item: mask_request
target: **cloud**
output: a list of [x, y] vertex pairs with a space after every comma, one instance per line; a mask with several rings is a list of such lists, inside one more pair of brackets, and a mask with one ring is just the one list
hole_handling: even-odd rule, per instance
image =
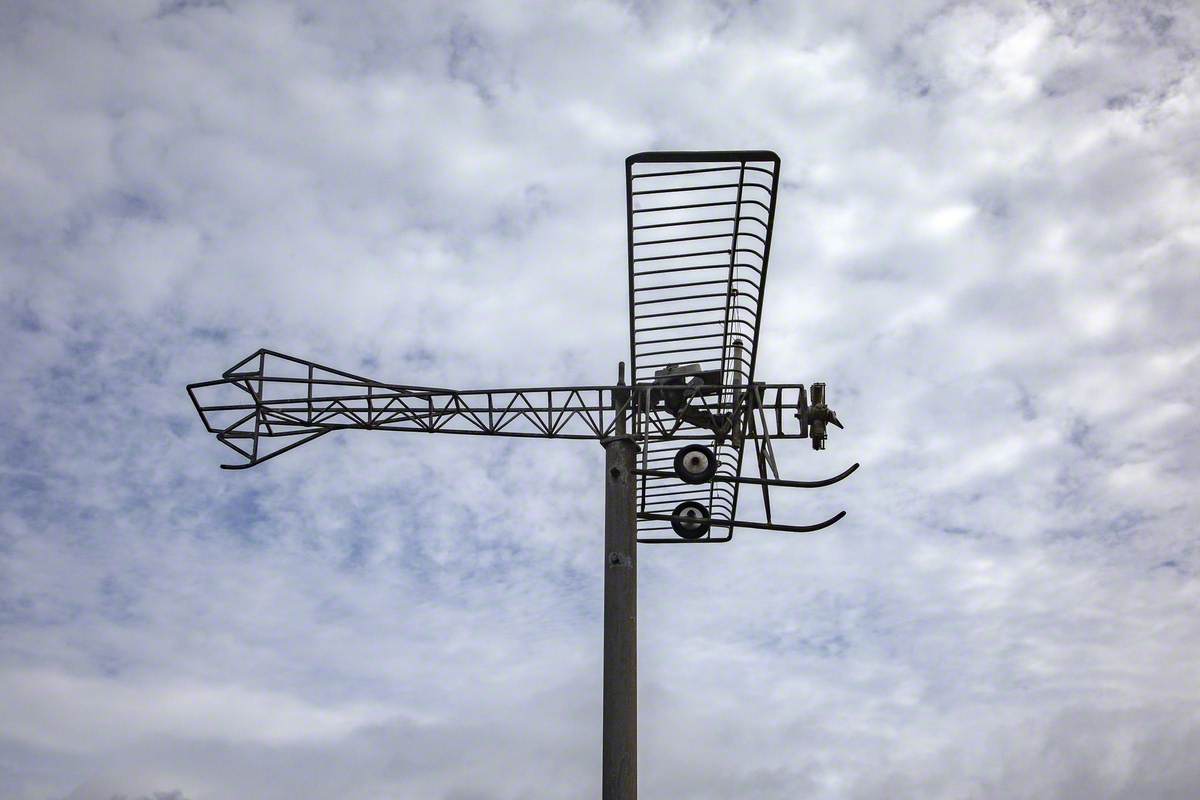
[[[0, 677], [5, 686], [6, 718], [13, 721], [7, 732], [10, 737], [31, 745], [77, 752], [115, 746], [127, 746], [144, 738], [160, 736], [281, 744], [336, 739], [377, 720], [368, 708], [325, 709], [312, 707], [289, 696], [231, 686], [197, 685], [133, 686], [119, 680], [88, 678], [44, 671], [12, 672]], [[96, 721], [94, 726], [80, 727], [80, 721]]]
[[5, 424], [0, 439], [0, 798], [434, 797], [455, 800], [575, 797], [596, 791], [600, 748], [600, 449], [589, 444], [371, 435], [330, 436], [244, 474], [224, 472], [183, 391], [264, 345], [386, 380], [467, 387], [608, 382], [627, 347], [623, 157], [652, 148], [774, 147], [784, 160], [759, 371], [763, 380], [826, 381], [846, 425], [823, 455], [780, 447], [784, 477], [820, 478], [862, 461], [851, 480], [826, 490], [773, 497], [777, 519], [812, 521], [847, 507], [845, 521], [816, 537], [739, 533], [731, 546], [640, 549], [640, 781], [647, 797], [1186, 797], [1195, 783], [1197, 628], [1196, 380], [1197, 203], [1195, 12], [1189, 5], [908, 4], [885, 15], [870, 5], [704, 4], [288, 4], [265, 2], [11, 5], [0, 12], [0, 66], [12, 88], [0, 97], [0, 381]]

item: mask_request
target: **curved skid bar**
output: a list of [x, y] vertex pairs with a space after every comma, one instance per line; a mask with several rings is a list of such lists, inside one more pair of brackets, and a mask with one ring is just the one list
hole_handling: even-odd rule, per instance
[[[762, 485], [789, 488], [821, 488], [835, 484], [852, 474], [859, 468], [860, 464], [856, 463], [839, 474], [827, 479], [815, 481], [797, 481], [764, 479], [760, 478], [738, 477], [730, 475], [715, 475], [709, 480], [726, 483]], [[637, 474], [649, 477], [674, 478], [679, 477], [671, 470], [644, 470], [638, 469]]]
[[843, 510], [828, 519], [816, 524], [803, 526], [784, 525], [733, 520], [726, 520], [706, 518], [702, 519], [691, 517], [640, 512], [636, 515], [638, 519], [661, 521], [680, 521], [692, 523], [707, 523], [711, 526], [734, 528], [743, 528], [783, 532], [804, 533], [812, 533], [829, 527], [841, 520], [847, 513]]
[[229, 444], [226, 437], [218, 434], [218, 439], [224, 444], [231, 447], [240, 454], [250, 459], [244, 464], [221, 464], [219, 468], [227, 470], [244, 470], [270, 459], [326, 434], [330, 430], [321, 430], [297, 441], [261, 457], [253, 456]]

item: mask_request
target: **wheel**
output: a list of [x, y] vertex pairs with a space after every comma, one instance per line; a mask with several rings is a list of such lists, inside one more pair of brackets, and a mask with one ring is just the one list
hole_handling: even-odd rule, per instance
[[699, 444], [691, 444], [680, 449], [677, 453], [674, 460], [674, 470], [677, 476], [683, 481], [690, 484], [698, 484], [708, 482], [715, 475], [717, 467], [717, 460], [712, 450], [706, 446]]
[[709, 517], [707, 508], [699, 502], [691, 501], [684, 501], [677, 505], [673, 511], [672, 516], [688, 517], [697, 520], [672, 520], [671, 525], [675, 532], [682, 538], [690, 540], [700, 539], [707, 534], [710, 528], [710, 524], [704, 520]]

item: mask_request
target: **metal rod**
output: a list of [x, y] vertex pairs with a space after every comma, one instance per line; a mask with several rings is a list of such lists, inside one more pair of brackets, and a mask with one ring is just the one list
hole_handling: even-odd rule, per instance
[[635, 460], [636, 446], [628, 432], [625, 413], [619, 413], [615, 427], [616, 435], [605, 441], [605, 537], [602, 800], [636, 800], [637, 793], [636, 558]]
[[[821, 488], [829, 486], [841, 481], [857, 470], [860, 465], [856, 463], [832, 478], [814, 481], [800, 481], [760, 479], [728, 475], [715, 475], [710, 479], [715, 482], [742, 484], [763, 485], [793, 488]], [[651, 478], [663, 478], [678, 479], [675, 471], [665, 470], [639, 469], [638, 474]]]
[[[659, 172], [652, 172], [640, 173], [635, 177], [642, 178], [647, 178], [711, 172], [727, 171], [737, 169], [737, 166], [729, 166], [725, 167], [704, 168]], [[768, 174], [772, 173], [764, 169], [756, 167], [748, 167], [748, 169], [756, 170]]]
[[[840, 511], [835, 515], [819, 523], [811, 525], [786, 525], [724, 519], [702, 518], [642, 512], [638, 514], [638, 518], [646, 520], [696, 522], [730, 528], [732, 527], [783, 532], [810, 533], [829, 527], [839, 521], [846, 515], [846, 511]], [[679, 541], [689, 541], [680, 539]]]

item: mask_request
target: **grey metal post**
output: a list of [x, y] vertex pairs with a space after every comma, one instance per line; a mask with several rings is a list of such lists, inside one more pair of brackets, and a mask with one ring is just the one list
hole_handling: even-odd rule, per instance
[[[636, 570], [635, 455], [637, 449], [623, 413], [618, 415], [615, 436], [604, 442], [606, 454], [604, 624], [603, 708], [603, 753], [602, 800], [637, 800]], [[620, 383], [624, 384], [624, 363], [620, 367]]]

